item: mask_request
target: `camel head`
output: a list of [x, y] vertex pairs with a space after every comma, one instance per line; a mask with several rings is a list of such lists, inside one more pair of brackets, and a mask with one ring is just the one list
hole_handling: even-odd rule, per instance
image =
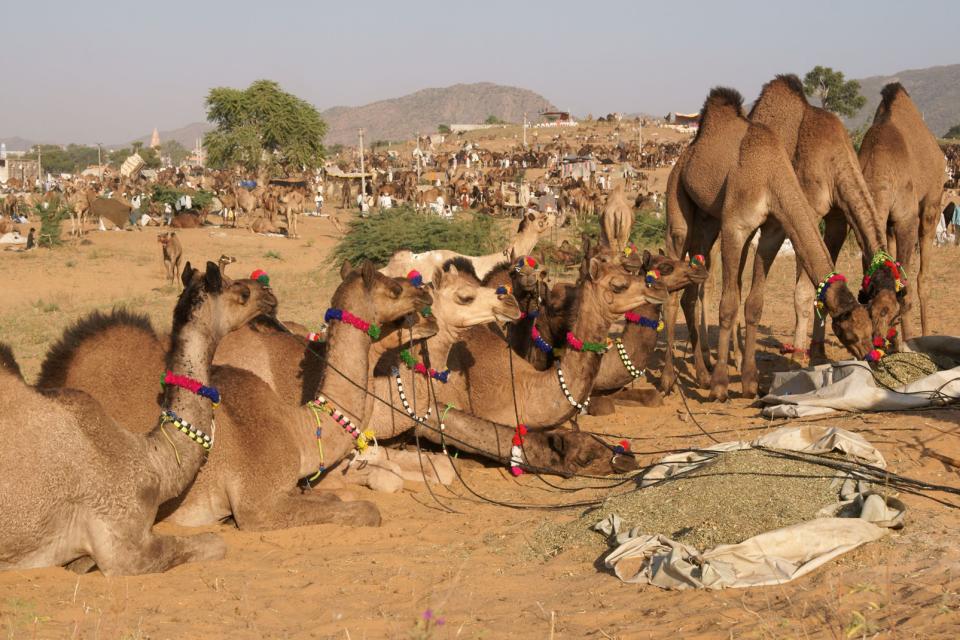
[[340, 308], [362, 318], [366, 321], [382, 327], [419, 312], [433, 303], [433, 298], [425, 288], [416, 284], [410, 279], [392, 278], [379, 273], [371, 261], [365, 260], [359, 269], [355, 269], [345, 260], [340, 270], [343, 281], [334, 294], [331, 303], [331, 307]]
[[187, 262], [182, 274], [183, 289], [174, 311], [173, 332], [175, 333], [190, 321], [201, 323], [218, 340], [230, 332], [246, 324], [260, 315], [274, 316], [277, 306], [277, 299], [268, 285], [251, 279], [233, 280], [225, 277], [215, 263], [208, 261], [204, 274]]
[[583, 432], [579, 432], [566, 429], [555, 429], [544, 434], [549, 448], [547, 467], [569, 474], [608, 475], [626, 473], [638, 469], [638, 464], [632, 454], [607, 444], [601, 440]]
[[835, 334], [848, 351], [858, 359], [863, 359], [873, 348], [873, 324], [867, 309], [858, 303], [846, 286], [840, 283], [826, 289], [825, 299], [826, 307], [831, 313], [833, 330]]
[[[634, 250], [624, 258], [624, 263], [630, 271], [645, 276], [649, 272], [653, 271], [659, 275], [659, 279], [669, 292], [679, 291], [692, 284], [700, 284], [707, 279], [707, 270], [701, 261], [693, 260], [689, 262], [682, 260], [669, 259], [661, 249], [657, 255], [645, 250], [640, 254]], [[638, 263], [640, 267], [635, 270], [632, 266]], [[642, 259], [630, 259], [642, 255]]]
[[514, 261], [510, 269], [510, 276], [513, 292], [518, 301], [523, 300], [527, 301], [528, 311], [537, 307], [540, 301], [545, 298], [548, 290], [546, 284], [547, 272], [541, 268], [542, 261], [537, 261], [533, 256], [522, 256]]
[[611, 319], [629, 311], [646, 302], [656, 305], [665, 303], [670, 295], [659, 276], [655, 278], [647, 274], [637, 275], [626, 268], [621, 261], [607, 253], [602, 253], [589, 258], [585, 258], [584, 277], [581, 281], [584, 291], [592, 290], [594, 299], [603, 307], [602, 312]]
[[897, 281], [893, 273], [888, 268], [878, 268], [865, 281], [866, 285], [859, 294], [858, 299], [861, 304], [866, 304], [873, 327], [872, 344], [874, 348], [887, 351], [890, 346], [890, 339], [895, 333], [895, 327], [900, 321], [900, 317], [903, 310], [903, 299], [906, 293], [906, 286], [898, 286]]
[[160, 245], [165, 248], [168, 246], [172, 238], [176, 235], [175, 232], [162, 232], [157, 234], [157, 240]]
[[520, 308], [512, 294], [499, 288], [495, 289], [482, 286], [479, 280], [466, 268], [457, 268], [458, 259], [454, 259], [445, 263], [444, 267], [436, 270], [432, 281], [434, 302], [432, 310], [442, 328], [460, 329], [492, 322], [510, 322], [520, 318]]
[[556, 215], [530, 210], [525, 213], [518, 229], [519, 233], [530, 230], [534, 231], [538, 237], [547, 232], [556, 223]]

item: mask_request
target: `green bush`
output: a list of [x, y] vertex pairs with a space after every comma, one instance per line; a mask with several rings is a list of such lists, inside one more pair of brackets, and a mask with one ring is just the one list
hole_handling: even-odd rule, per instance
[[[169, 205], [175, 208], [175, 203], [188, 191], [178, 189], [161, 184], [154, 184], [150, 197], [150, 201]], [[190, 194], [194, 211], [203, 209], [213, 201], [214, 194], [201, 190], [196, 190]]]
[[409, 207], [400, 207], [364, 218], [358, 218], [350, 222], [348, 232], [337, 245], [332, 255], [332, 260], [337, 263], [348, 260], [355, 265], [367, 258], [382, 267], [396, 251], [406, 249], [416, 253], [437, 249], [446, 249], [468, 255], [481, 255], [495, 251], [503, 239], [492, 218], [479, 214], [464, 214], [452, 220], [442, 219], [431, 211], [419, 212]]
[[63, 221], [69, 217], [69, 209], [61, 203], [51, 203], [49, 207], [45, 209], [39, 204], [34, 207], [34, 213], [40, 218], [41, 224], [37, 244], [42, 247], [51, 248], [62, 244], [61, 233], [61, 225]]
[[[653, 209], [635, 210], [634, 222], [631, 229], [630, 240], [642, 248], [651, 248], [664, 246], [666, 230], [666, 224], [665, 217], [658, 218]], [[581, 219], [576, 228], [576, 237], [580, 238], [584, 232], [594, 241], [598, 241], [600, 237], [600, 229], [599, 216], [588, 216]]]

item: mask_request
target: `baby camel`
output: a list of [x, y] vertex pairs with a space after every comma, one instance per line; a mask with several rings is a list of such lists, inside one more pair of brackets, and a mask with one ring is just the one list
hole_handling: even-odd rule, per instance
[[187, 265], [183, 277], [184, 288], [173, 313], [172, 347], [166, 367], [175, 375], [167, 385], [159, 424], [143, 435], [128, 432], [113, 420], [96, 400], [81, 391], [66, 390], [41, 393], [29, 387], [5, 365], [0, 371], [0, 435], [5, 443], [0, 452], [0, 465], [3, 469], [0, 496], [0, 570], [69, 565], [83, 571], [94, 564], [107, 575], [137, 574], [164, 571], [183, 562], [221, 558], [226, 548], [217, 535], [205, 534], [189, 537], [155, 535], [152, 530], [159, 505], [189, 488], [214, 442], [212, 401], [220, 399], [214, 388], [193, 389], [196, 380], [207, 383], [212, 356], [221, 337], [260, 314], [274, 312], [277, 298], [258, 282], [224, 280], [215, 264], [208, 262], [205, 275]]

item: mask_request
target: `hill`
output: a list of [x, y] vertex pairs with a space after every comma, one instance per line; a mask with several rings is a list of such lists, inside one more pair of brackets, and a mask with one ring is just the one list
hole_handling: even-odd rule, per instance
[[923, 114], [930, 129], [937, 137], [942, 136], [953, 124], [960, 124], [960, 64], [956, 64], [904, 71], [888, 76], [877, 76], [860, 79], [861, 92], [867, 99], [867, 104], [855, 117], [845, 121], [848, 127], [855, 128], [866, 122], [871, 122], [880, 100], [880, 91], [883, 86], [891, 82], [900, 82], [906, 89]]
[[5, 144], [8, 151], [27, 151], [37, 143], [34, 141], [25, 139], [17, 136], [12, 136], [14, 137], [0, 138], [0, 143]]
[[380, 101], [357, 107], [337, 106], [320, 113], [329, 126], [325, 144], [357, 144], [357, 128], [364, 127], [366, 141], [409, 139], [419, 132], [424, 134], [434, 132], [439, 124], [464, 123], [482, 123], [490, 114], [508, 122], [521, 122], [525, 111], [534, 120], [538, 111], [555, 108], [546, 98], [529, 90], [490, 83], [456, 84], [449, 87], [424, 89], [402, 97]]

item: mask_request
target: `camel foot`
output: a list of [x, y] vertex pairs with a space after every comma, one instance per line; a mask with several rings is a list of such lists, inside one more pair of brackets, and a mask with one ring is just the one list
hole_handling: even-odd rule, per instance
[[357, 501], [353, 502], [345, 502], [336, 507], [330, 522], [350, 526], [370, 526], [375, 527], [380, 526], [382, 519], [379, 510], [373, 503], [366, 501]]
[[588, 411], [589, 415], [594, 416], [602, 416], [611, 415], [616, 412], [616, 407], [613, 401], [609, 397], [601, 396], [591, 396]]
[[711, 388], [709, 398], [712, 401], [718, 401], [723, 402], [728, 399], [728, 393], [729, 381], [724, 377], [716, 376], [711, 383]]
[[704, 389], [709, 387], [711, 384], [711, 374], [708, 370], [704, 369], [698, 369], [696, 373], [697, 380], [699, 387]]
[[743, 396], [751, 399], [756, 397], [758, 392], [758, 373], [754, 370], [746, 370], [741, 373]]
[[614, 394], [612, 397], [616, 403], [631, 406], [658, 407], [663, 405], [663, 397], [657, 389], [653, 388], [644, 388], [642, 389], [623, 389]]
[[85, 574], [96, 568], [96, 562], [91, 556], [83, 556], [63, 566], [70, 571], [79, 574]]
[[671, 368], [670, 370], [664, 369], [661, 375], [659, 386], [661, 392], [665, 395], [670, 395], [671, 392], [676, 381], [676, 377], [675, 373]]

